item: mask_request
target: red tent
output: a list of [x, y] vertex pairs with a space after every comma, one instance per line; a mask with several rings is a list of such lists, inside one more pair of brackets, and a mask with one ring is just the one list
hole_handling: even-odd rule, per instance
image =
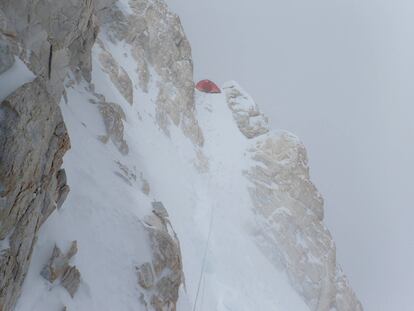
[[219, 87], [213, 82], [209, 80], [200, 80], [196, 85], [196, 87], [199, 91], [207, 93], [221, 93], [221, 91]]

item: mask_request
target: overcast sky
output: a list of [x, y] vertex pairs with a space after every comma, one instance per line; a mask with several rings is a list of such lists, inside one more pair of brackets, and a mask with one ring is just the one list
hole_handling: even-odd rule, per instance
[[209, 78], [221, 83], [227, 80], [236, 80], [250, 93], [265, 113], [271, 118], [273, 128], [285, 128], [297, 134], [306, 144], [310, 159], [311, 175], [326, 201], [326, 221], [337, 243], [339, 260], [367, 311], [413, 311], [414, 281], [414, 184], [413, 180], [414, 168], [414, 0], [258, 0], [254, 1], [232, 0], [168, 0], [169, 5], [179, 14], [192, 45], [196, 79]]

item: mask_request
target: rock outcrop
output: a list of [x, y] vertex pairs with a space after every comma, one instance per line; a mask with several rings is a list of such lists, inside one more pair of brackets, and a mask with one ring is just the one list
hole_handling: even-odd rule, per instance
[[158, 94], [156, 102], [156, 120], [161, 129], [168, 135], [171, 123], [181, 128], [184, 133], [197, 145], [203, 145], [204, 138], [195, 115], [193, 68], [190, 45], [185, 35], [178, 16], [172, 13], [164, 2], [160, 0], [135, 0], [129, 2], [132, 11], [131, 15], [126, 15], [115, 7], [111, 7], [101, 19], [104, 25], [108, 27], [111, 40], [115, 43], [121, 41], [128, 43], [131, 47], [132, 55], [138, 65], [137, 72], [142, 90], [147, 91], [152, 75], [156, 76], [158, 82]]
[[292, 285], [302, 296], [312, 311], [355, 311], [362, 310], [362, 306], [349, 285], [336, 260], [336, 248], [332, 237], [323, 222], [324, 214], [323, 208], [324, 202], [322, 197], [310, 179], [306, 149], [297, 137], [287, 132], [269, 132], [268, 120], [259, 110], [254, 102], [236, 82], [229, 82], [224, 87], [227, 103], [240, 130], [247, 138], [252, 139], [253, 147], [249, 150], [250, 156], [254, 164], [244, 174], [250, 182], [249, 191], [257, 218], [256, 239], [259, 246], [267, 257], [277, 266], [286, 269]]
[[266, 133], [269, 132], [268, 119], [260, 112], [258, 107], [250, 96], [243, 91], [236, 82], [229, 82], [223, 87], [228, 105], [233, 113], [233, 116], [240, 130], [247, 138], [251, 139]]
[[117, 148], [121, 154], [125, 155], [129, 153], [129, 148], [124, 138], [124, 127], [123, 123], [126, 117], [122, 109], [118, 104], [114, 103], [110, 103], [105, 101], [99, 102], [99, 110], [103, 118], [104, 123], [107, 134], [100, 137], [100, 138], [103, 143], [106, 143], [110, 138], [114, 144]]
[[43, 0], [30, 1], [20, 0], [6, 0], [1, 2], [0, 8], [7, 19], [7, 26], [8, 32], [14, 32], [15, 42], [18, 46], [17, 53], [35, 75], [41, 77], [50, 95], [59, 99], [63, 90], [63, 80], [66, 76], [67, 70], [71, 69], [83, 75], [86, 79], [90, 79], [91, 63], [91, 56], [90, 51], [98, 30], [94, 13], [94, 0], [80, 1], [58, 1], [51, 5], [49, 1]]
[[97, 42], [102, 50], [99, 56], [99, 60], [101, 64], [103, 69], [109, 76], [112, 82], [116, 87], [121, 94], [130, 105], [134, 104], [133, 103], [133, 89], [132, 82], [130, 78], [125, 69], [120, 66], [119, 65], [110, 52], [106, 50], [104, 45], [102, 41], [98, 40]]
[[251, 157], [256, 164], [244, 173], [251, 183], [249, 191], [251, 196], [258, 222], [257, 231], [257, 243], [269, 259], [276, 265], [286, 270], [293, 286], [302, 295], [312, 311], [337, 311], [362, 310], [362, 307], [340, 269], [336, 260], [336, 251], [333, 239], [323, 223], [323, 199], [310, 179], [306, 149], [297, 137], [287, 132], [268, 133], [267, 119], [260, 113], [257, 107], [237, 84], [231, 83], [225, 87], [227, 101], [240, 130], [249, 139], [255, 138], [253, 147], [250, 151]]
[[[168, 134], [170, 122], [180, 127], [195, 144], [203, 145], [203, 137], [194, 114], [194, 85], [192, 79], [191, 49], [183, 31], [178, 17], [170, 12], [163, 1], [131, 1], [132, 15], [126, 16], [114, 6], [115, 0], [55, 1], [52, 6], [48, 0], [5, 0], [0, 3], [0, 74], [5, 73], [12, 67], [17, 56], [37, 78], [17, 89], [0, 104], [0, 139], [3, 147], [0, 152], [0, 241], [9, 247], [2, 249], [0, 257], [0, 310], [11, 310], [15, 304], [28, 268], [39, 228], [52, 212], [62, 205], [69, 192], [64, 171], [60, 169], [63, 155], [70, 146], [69, 140], [58, 104], [64, 92], [64, 82], [68, 71], [72, 71], [77, 81], [84, 79], [90, 82], [92, 65], [91, 50], [98, 33], [98, 20], [109, 26], [111, 34], [118, 40], [124, 40], [131, 45], [138, 67], [141, 89], [146, 90], [151, 77], [150, 66], [160, 78], [156, 117], [159, 126]], [[128, 154], [128, 146], [123, 137], [123, 123], [125, 116], [117, 104], [98, 100], [107, 133], [102, 137], [105, 141], [110, 138], [122, 154]], [[112, 81], [127, 102], [133, 104], [133, 89], [130, 77], [101, 43], [101, 63]], [[149, 184], [144, 180], [143, 192], [149, 194]]]
[[0, 309], [11, 310], [19, 295], [22, 284], [29, 265], [32, 251], [40, 226], [62, 201], [67, 188], [62, 177], [64, 173], [60, 170], [63, 155], [69, 147], [69, 141], [59, 108], [56, 102], [47, 91], [41, 79], [38, 78], [32, 82], [24, 85], [0, 103], [0, 143], [2, 147], [0, 151], [0, 240], [9, 239], [9, 248], [0, 253]]
[[47, 264], [42, 268], [41, 274], [45, 279], [52, 283], [56, 281], [59, 278], [63, 276], [70, 267], [69, 262], [76, 254], [78, 252], [77, 243], [76, 241], [73, 241], [67, 253], [65, 255], [56, 244], [53, 249], [52, 254]]
[[81, 274], [80, 273], [78, 269], [74, 266], [70, 266], [65, 272], [63, 276], [62, 277], [62, 286], [65, 288], [72, 298], [74, 297], [80, 285]]
[[52, 255], [47, 264], [42, 270], [41, 275], [47, 280], [51, 283], [53, 283], [57, 280], [61, 279], [61, 284], [68, 292], [72, 298], [73, 298], [79, 287], [80, 283], [80, 273], [76, 266], [71, 266], [69, 262], [76, 254], [78, 250], [76, 241], [73, 241], [67, 253], [65, 254], [55, 245], [53, 250]]
[[0, 310], [12, 310], [19, 295], [30, 261], [32, 252], [39, 228], [53, 211], [62, 205], [69, 191], [64, 172], [61, 168], [63, 156], [70, 146], [69, 139], [60, 111], [59, 104], [64, 88], [63, 82], [69, 69], [90, 81], [91, 63], [91, 51], [98, 29], [95, 16], [95, 4], [94, 0], [55, 1], [52, 6], [50, 1], [44, 0], [27, 1], [23, 0], [6, 0], [0, 2], [0, 73], [7, 74], [17, 57], [36, 75], [35, 80], [13, 90], [0, 104], [0, 140], [2, 147], [0, 151], [0, 241], [8, 240], [8, 247], [0, 253]]
[[179, 288], [184, 281], [180, 246], [179, 241], [175, 233], [169, 220], [169, 216], [167, 211], [161, 202], [153, 202], [153, 214], [146, 217], [143, 223], [148, 232], [151, 244], [153, 258], [151, 263], [145, 263], [137, 268], [138, 278], [138, 282], [142, 289], [141, 301], [146, 306], [147, 310], [164, 311], [175, 311], [178, 298]]

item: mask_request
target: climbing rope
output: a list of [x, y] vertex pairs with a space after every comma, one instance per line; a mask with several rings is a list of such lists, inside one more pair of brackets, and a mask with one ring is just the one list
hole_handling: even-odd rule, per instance
[[212, 228], [214, 216], [215, 205], [214, 205], [211, 210], [210, 217], [209, 229], [208, 236], [205, 248], [203, 257], [203, 261], [201, 269], [200, 276], [198, 283], [196, 295], [192, 311], [195, 311], [196, 309], [197, 304], [202, 281], [203, 279], [206, 262], [207, 254], [209, 246], [212, 230]]

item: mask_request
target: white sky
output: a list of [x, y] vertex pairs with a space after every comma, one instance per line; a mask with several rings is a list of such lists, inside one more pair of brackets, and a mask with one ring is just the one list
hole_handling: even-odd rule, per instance
[[326, 221], [337, 243], [339, 260], [367, 311], [412, 311], [414, 292], [414, 206], [412, 196], [414, 192], [414, 139], [414, 0], [266, 0], [247, 1], [239, 0], [168, 0], [169, 5], [180, 15], [187, 34], [192, 44], [196, 79], [209, 78], [221, 83], [227, 80], [236, 80], [250, 93], [265, 113], [272, 118], [273, 128], [285, 128], [297, 134], [305, 143], [309, 152], [312, 177], [326, 200]]

